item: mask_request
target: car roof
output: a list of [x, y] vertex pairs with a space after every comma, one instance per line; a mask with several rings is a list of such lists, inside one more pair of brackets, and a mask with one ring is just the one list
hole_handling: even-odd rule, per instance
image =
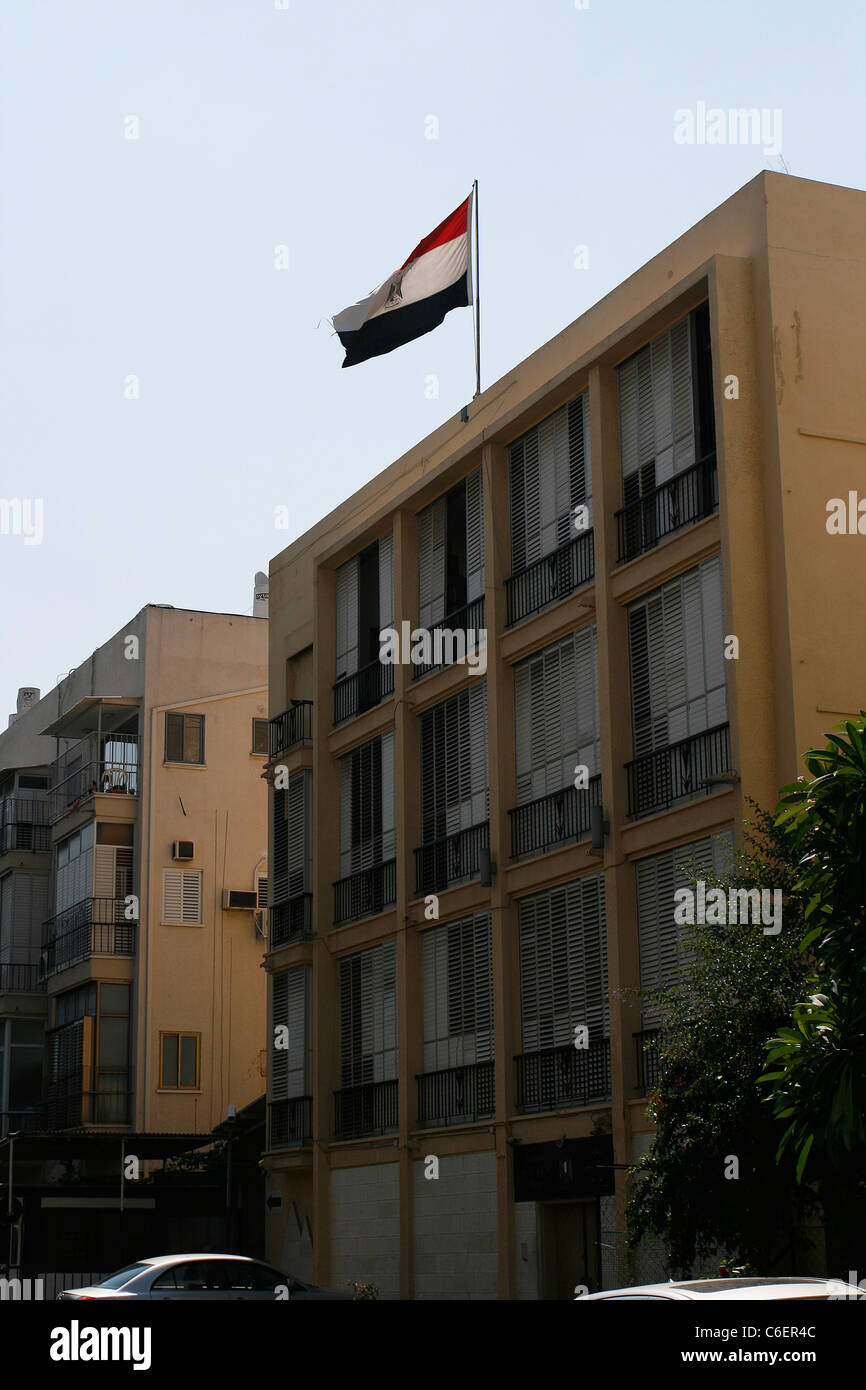
[[144, 1257], [133, 1263], [144, 1265], [153, 1265], [184, 1262], [195, 1260], [228, 1260], [254, 1262], [263, 1263], [259, 1261], [254, 1261], [254, 1257], [216, 1252], [186, 1252], [179, 1254], [152, 1257]]

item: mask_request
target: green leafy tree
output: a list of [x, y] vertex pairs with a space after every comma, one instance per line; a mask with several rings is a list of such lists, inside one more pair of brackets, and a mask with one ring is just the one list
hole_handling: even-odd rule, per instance
[[[710, 887], [783, 890], [783, 931], [766, 936], [758, 925], [696, 926], [683, 929], [680, 981], [651, 995], [664, 1020], [657, 1085], [647, 1108], [657, 1127], [652, 1146], [634, 1171], [628, 1214], [631, 1245], [650, 1232], [664, 1238], [673, 1270], [687, 1272], [698, 1259], [723, 1254], [729, 1264], [747, 1262], [763, 1271], [797, 1262], [789, 1246], [796, 1208], [807, 1205], [806, 1193], [798, 1200], [792, 1162], [776, 1158], [782, 1126], [763, 1100], [759, 1083], [767, 1043], [802, 995], [806, 970], [800, 950], [803, 911], [790, 897], [796, 873], [784, 836], [769, 814], [753, 807], [755, 819], [727, 874], [718, 880], [696, 865], [687, 875], [693, 884], [700, 878]], [[732, 1157], [737, 1159], [739, 1177], [725, 1177], [733, 1171]]]

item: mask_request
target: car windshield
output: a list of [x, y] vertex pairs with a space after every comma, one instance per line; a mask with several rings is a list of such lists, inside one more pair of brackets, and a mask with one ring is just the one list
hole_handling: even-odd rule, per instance
[[114, 1273], [97, 1283], [94, 1287], [117, 1289], [122, 1287], [139, 1273], [149, 1267], [143, 1263], [138, 1263], [126, 1267]]

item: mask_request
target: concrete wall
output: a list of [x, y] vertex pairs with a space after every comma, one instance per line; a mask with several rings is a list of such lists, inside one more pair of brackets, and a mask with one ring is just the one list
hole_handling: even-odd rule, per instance
[[516, 1297], [521, 1300], [538, 1300], [540, 1293], [540, 1276], [538, 1254], [538, 1205], [533, 1202], [515, 1203]]
[[439, 1178], [424, 1179], [424, 1160], [414, 1164], [414, 1217], [415, 1297], [423, 1299], [495, 1299], [497, 1295], [497, 1185], [495, 1152], [448, 1155], [439, 1159]]
[[330, 1284], [341, 1289], [349, 1281], [363, 1282], [370, 1281], [378, 1287], [380, 1299], [398, 1299], [400, 1290], [399, 1271], [400, 1247], [399, 1191], [399, 1164], [389, 1162], [334, 1170], [331, 1174], [331, 1241]]

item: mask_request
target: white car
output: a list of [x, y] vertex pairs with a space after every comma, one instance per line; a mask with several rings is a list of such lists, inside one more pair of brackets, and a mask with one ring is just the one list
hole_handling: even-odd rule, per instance
[[690, 1301], [703, 1302], [725, 1300], [769, 1300], [773, 1301], [849, 1299], [866, 1299], [866, 1291], [840, 1280], [805, 1277], [743, 1277], [739, 1278], [719, 1278], [652, 1284], [579, 1295], [573, 1301]]
[[257, 1301], [280, 1301], [344, 1300], [353, 1298], [352, 1292], [329, 1289], [305, 1283], [260, 1261], [237, 1255], [208, 1253], [185, 1254], [143, 1259], [118, 1271], [92, 1286], [64, 1290], [57, 1294], [57, 1300], [104, 1300], [115, 1299], [199, 1301], [250, 1300]]

